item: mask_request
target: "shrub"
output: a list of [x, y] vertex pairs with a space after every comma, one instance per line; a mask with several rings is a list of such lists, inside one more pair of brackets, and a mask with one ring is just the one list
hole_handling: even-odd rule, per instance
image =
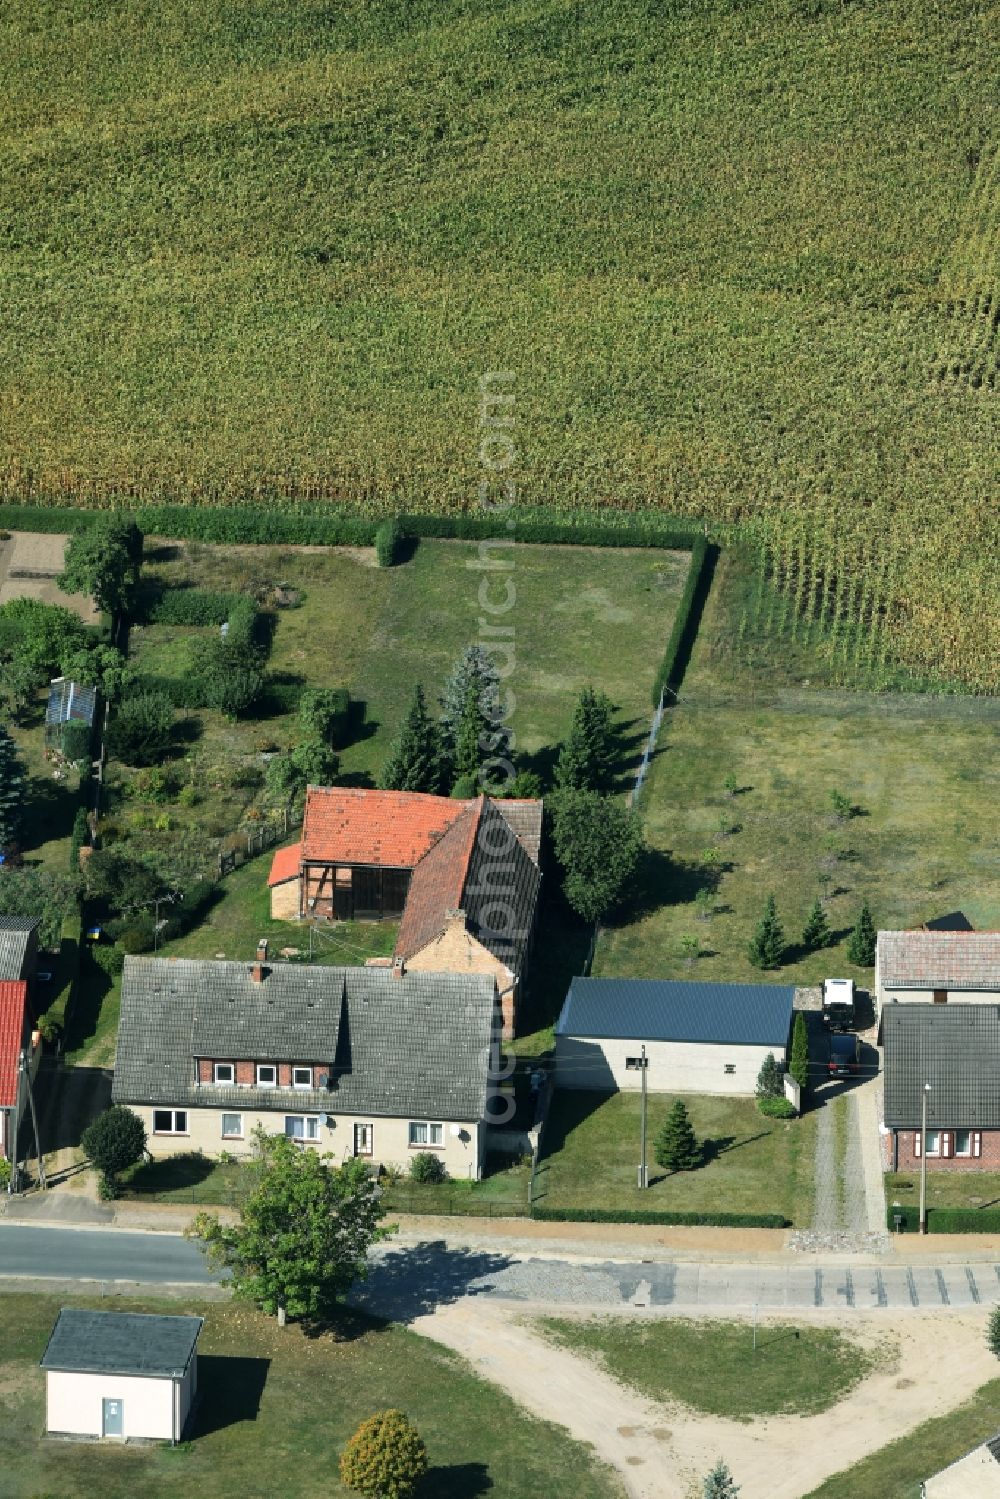
[[781, 1066], [777, 1061], [773, 1053], [768, 1053], [763, 1062], [759, 1072], [755, 1090], [758, 1099], [771, 1098], [781, 1098], [783, 1094], [783, 1071]]
[[118, 1175], [140, 1159], [145, 1150], [146, 1134], [141, 1120], [131, 1109], [117, 1104], [102, 1113], [84, 1130], [81, 1141], [85, 1155], [108, 1182], [114, 1182]]
[[405, 537], [401, 521], [397, 516], [379, 523], [374, 538], [376, 558], [379, 567], [392, 567], [400, 561]]
[[648, 1210], [585, 1208], [549, 1208], [532, 1204], [531, 1217], [540, 1221], [567, 1222], [627, 1223], [655, 1226], [707, 1226], [784, 1228], [791, 1225], [783, 1215], [718, 1212], [676, 1212]]
[[465, 774], [459, 776], [454, 783], [450, 795], [453, 799], [470, 800], [478, 796], [478, 782], [474, 775]]
[[346, 1487], [369, 1499], [411, 1499], [427, 1473], [429, 1466], [426, 1447], [416, 1430], [401, 1411], [383, 1410], [362, 1422], [346, 1446], [340, 1458], [340, 1477]]
[[771, 1118], [780, 1119], [790, 1119], [796, 1117], [796, 1110], [790, 1101], [784, 1097], [779, 1097], [766, 1095], [758, 1098], [758, 1108], [761, 1114]]
[[[974, 1233], [991, 1234], [1000, 1233], [1000, 1208], [975, 1209], [929, 1207], [927, 1211], [927, 1228], [929, 1233], [956, 1234]], [[887, 1209], [886, 1217], [887, 1227], [891, 1230], [895, 1228], [894, 1219], [896, 1215], [901, 1217], [901, 1230], [905, 1232], [919, 1232], [919, 1209], [916, 1204], [898, 1205], [890, 1204]]]
[[118, 944], [92, 943], [88, 949], [91, 959], [102, 972], [111, 979], [120, 975], [123, 969], [125, 952]]
[[160, 758], [172, 742], [174, 726], [174, 715], [172, 703], [164, 694], [157, 692], [141, 692], [121, 702], [109, 727], [108, 737], [110, 754], [129, 765], [148, 765]]
[[0, 1157], [0, 1188], [5, 1190], [11, 1180], [12, 1174], [12, 1167], [11, 1162], [4, 1157]]
[[431, 1152], [418, 1152], [411, 1158], [409, 1172], [411, 1178], [414, 1182], [434, 1184], [442, 1182], [446, 1179], [447, 1173], [444, 1163], [439, 1156]]
[[230, 613], [242, 596], [236, 594], [220, 593], [194, 588], [161, 588], [154, 585], [141, 590], [132, 610], [132, 618], [135, 622], [187, 626], [220, 626], [229, 619]]
[[90, 758], [92, 732], [90, 726], [83, 722], [74, 720], [63, 725], [61, 733], [61, 750], [66, 759], [72, 762], [85, 762]]

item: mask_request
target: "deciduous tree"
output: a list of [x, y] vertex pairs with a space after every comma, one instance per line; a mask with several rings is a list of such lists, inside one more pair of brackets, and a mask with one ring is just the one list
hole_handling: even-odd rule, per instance
[[122, 1105], [115, 1105], [100, 1115], [82, 1132], [81, 1143], [84, 1153], [102, 1176], [106, 1196], [117, 1195], [117, 1181], [122, 1172], [141, 1158], [146, 1147], [146, 1133], [142, 1121], [131, 1109]]
[[620, 903], [639, 866], [644, 850], [642, 829], [636, 812], [620, 801], [592, 791], [562, 790], [550, 798], [555, 855], [563, 871], [563, 888], [570, 907], [587, 922], [597, 922]]
[[187, 1232], [201, 1241], [211, 1262], [230, 1271], [234, 1296], [253, 1302], [284, 1324], [285, 1316], [313, 1319], [329, 1317], [354, 1283], [366, 1273], [370, 1248], [388, 1232], [379, 1226], [384, 1213], [375, 1179], [362, 1161], [349, 1160], [337, 1168], [313, 1149], [299, 1147], [289, 1138], [257, 1131], [257, 1180], [242, 1206], [240, 1224], [223, 1224], [213, 1215], [200, 1213]]
[[113, 615], [127, 610], [141, 567], [143, 539], [133, 517], [121, 511], [112, 511], [102, 515], [93, 526], [70, 537], [66, 550], [64, 570], [58, 581], [59, 587], [66, 593], [83, 593], [92, 596], [99, 609]]

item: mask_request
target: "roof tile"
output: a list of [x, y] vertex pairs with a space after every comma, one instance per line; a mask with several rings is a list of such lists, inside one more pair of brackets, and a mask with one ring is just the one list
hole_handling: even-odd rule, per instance
[[882, 986], [921, 989], [943, 988], [1000, 990], [1000, 932], [910, 930], [906, 931], [879, 931], [877, 939], [877, 959], [879, 978]]
[[23, 1042], [27, 1005], [27, 985], [25, 981], [2, 980], [0, 984], [0, 1107], [11, 1108], [16, 1105], [17, 1097], [18, 1059]]

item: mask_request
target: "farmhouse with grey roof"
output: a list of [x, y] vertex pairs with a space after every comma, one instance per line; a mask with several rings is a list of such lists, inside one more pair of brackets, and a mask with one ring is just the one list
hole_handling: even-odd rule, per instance
[[34, 978], [37, 957], [39, 918], [24, 916], [0, 916], [0, 980], [15, 980]]
[[884, 1013], [884, 1123], [886, 1127], [887, 1169], [905, 1171], [920, 1165], [922, 1102], [926, 1086], [927, 1120], [926, 1157], [928, 1169], [999, 1169], [1000, 1159], [1000, 1005], [891, 1005]]
[[880, 1025], [884, 1014], [890, 1005], [924, 1003], [1000, 1004], [1000, 931], [932, 930], [879, 931], [877, 939], [875, 973], [875, 989]]
[[769, 1052], [784, 1065], [789, 1039], [795, 993], [793, 986], [664, 981], [637, 979], [573, 978], [556, 1027], [556, 1086], [586, 1089], [627, 1089], [640, 1087], [642, 1046], [646, 1049], [648, 1087], [663, 1092], [753, 1094], [761, 1065]]
[[251, 1153], [257, 1125], [333, 1154], [339, 1161], [357, 1157], [404, 1166], [415, 1150], [434, 1150], [453, 1177], [481, 1176], [490, 1096], [491, 1051], [499, 1015], [495, 982], [491, 976], [401, 972], [391, 969], [268, 964], [263, 950], [255, 963], [126, 957], [112, 1099], [137, 1111], [146, 1126], [149, 1150], [155, 1157], [197, 1150], [209, 1155]]

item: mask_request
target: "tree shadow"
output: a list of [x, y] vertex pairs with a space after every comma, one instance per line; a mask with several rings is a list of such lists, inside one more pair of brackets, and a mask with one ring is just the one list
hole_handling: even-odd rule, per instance
[[707, 1138], [702, 1141], [703, 1161], [706, 1165], [723, 1155], [765, 1138], [770, 1132], [766, 1130], [762, 1130], [755, 1134], [741, 1137], [724, 1136]]
[[139, 1193], [156, 1193], [192, 1187], [200, 1184], [212, 1174], [216, 1163], [207, 1157], [195, 1152], [188, 1152], [167, 1158], [148, 1160], [135, 1167], [129, 1177], [127, 1183], [129, 1190]]
[[81, 955], [80, 969], [75, 985], [65, 1024], [64, 1048], [69, 1052], [78, 1051], [86, 1041], [90, 1040], [96, 1033], [103, 1003], [113, 987], [113, 980], [91, 957], [86, 947]]
[[256, 1421], [270, 1366], [270, 1359], [199, 1354], [197, 1370], [198, 1386], [198, 1402], [193, 1419], [192, 1438], [197, 1439], [240, 1423]]
[[460, 1247], [450, 1247], [442, 1241], [421, 1243], [409, 1248], [391, 1250], [371, 1265], [367, 1279], [350, 1291], [349, 1306], [397, 1322], [410, 1322], [442, 1306], [472, 1295], [488, 1293], [493, 1288], [489, 1280], [513, 1263], [509, 1255]]
[[375, 789], [376, 784], [371, 772], [364, 770], [357, 770], [338, 774], [334, 778], [334, 783], [339, 786], [366, 789]]
[[485, 1464], [475, 1462], [446, 1466], [436, 1466], [430, 1469], [417, 1489], [418, 1499], [473, 1499], [489, 1492], [495, 1487]]
[[559, 1014], [572, 978], [584, 972], [592, 938], [592, 929], [572, 912], [566, 903], [557, 880], [553, 878], [543, 882], [538, 928], [545, 937], [537, 942], [532, 955], [517, 1022], [518, 1033], [529, 1034], [553, 1023]]
[[669, 852], [647, 847], [638, 869], [630, 898], [621, 919], [631, 922], [668, 905], [691, 903], [698, 891], [706, 886], [713, 889], [717, 886], [721, 871], [720, 866], [706, 866], [695, 862], [674, 859]]
[[535, 751], [528, 753], [518, 753], [516, 760], [516, 768], [518, 772], [529, 772], [538, 776], [544, 794], [551, 791], [555, 783], [555, 770], [559, 753], [559, 746], [546, 745]]

